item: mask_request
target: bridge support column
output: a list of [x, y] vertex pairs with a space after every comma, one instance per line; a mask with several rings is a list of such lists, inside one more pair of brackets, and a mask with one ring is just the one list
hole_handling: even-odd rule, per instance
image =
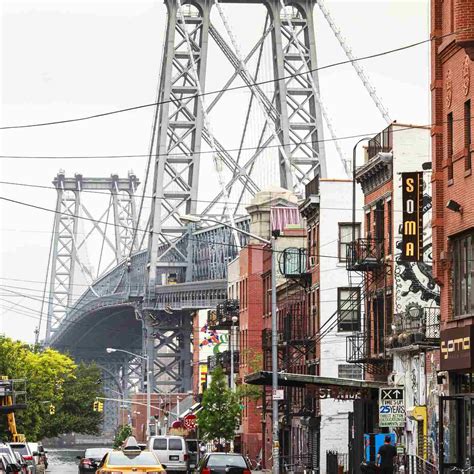
[[176, 312], [168, 313], [164, 311], [145, 311], [147, 320], [143, 330], [149, 336], [143, 339], [144, 347], [148, 354], [153, 357], [153, 378], [152, 387], [154, 391], [159, 393], [184, 392], [190, 391], [192, 386], [191, 345], [192, 321], [191, 312]]

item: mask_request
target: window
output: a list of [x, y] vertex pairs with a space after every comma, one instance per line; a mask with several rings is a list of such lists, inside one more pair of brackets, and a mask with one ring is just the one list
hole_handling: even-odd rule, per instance
[[455, 316], [459, 315], [474, 314], [474, 288], [472, 288], [474, 279], [474, 231], [470, 232], [452, 240], [453, 262], [453, 272], [452, 276], [453, 288], [453, 313]]
[[153, 450], [167, 450], [167, 439], [165, 438], [155, 438], [153, 442]]
[[353, 379], [362, 380], [362, 369], [360, 366], [353, 364], [342, 364], [338, 365], [338, 377], [341, 378], [346, 378]]
[[471, 134], [471, 103], [469, 99], [464, 105], [464, 138], [466, 151], [465, 164], [465, 169], [466, 171], [470, 170], [472, 165], [471, 160], [471, 143], [472, 139]]
[[449, 113], [447, 117], [447, 166], [448, 180], [453, 180], [453, 164], [452, 160], [453, 156], [453, 114]]
[[169, 450], [179, 451], [183, 449], [182, 444], [182, 440], [178, 438], [170, 438], [169, 441]]
[[347, 252], [349, 244], [355, 239], [356, 240], [360, 238], [360, 223], [355, 223], [354, 226], [355, 228], [353, 233], [353, 223], [339, 223], [339, 237], [338, 256], [340, 262], [345, 262], [347, 257]]
[[357, 287], [338, 288], [338, 331], [356, 331], [360, 330], [360, 288]]

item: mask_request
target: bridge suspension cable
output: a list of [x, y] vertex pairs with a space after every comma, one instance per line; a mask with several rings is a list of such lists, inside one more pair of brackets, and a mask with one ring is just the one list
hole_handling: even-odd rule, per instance
[[[303, 50], [299, 39], [297, 36], [295, 28], [291, 19], [291, 15], [285, 18], [290, 27], [290, 31], [293, 39], [293, 42], [297, 49], [302, 62], [305, 66], [307, 77], [311, 85], [315, 97], [319, 105], [327, 126], [335, 145], [338, 154], [347, 176], [351, 176], [351, 161], [347, 159], [338, 141], [336, 132], [333, 125], [330, 117], [320, 95], [319, 90], [315, 83]], [[288, 8], [284, 1], [285, 0], [279, 0], [283, 9]], [[294, 6], [289, 8], [295, 8]]]
[[325, 4], [324, 0], [316, 0], [318, 5], [330, 27], [340, 44], [350, 62], [358, 75], [373, 101], [387, 123], [390, 124], [392, 121], [387, 110], [380, 99], [361, 65], [359, 64], [358, 60], [353, 54], [351, 49], [342, 35], [340, 30], [337, 26], [328, 9]]
[[[239, 45], [234, 35], [229, 22], [218, 0], [213, 0], [221, 18], [233, 47], [243, 73], [246, 77], [249, 85], [249, 88], [256, 100], [264, 116], [266, 124], [271, 134], [278, 145], [279, 150], [284, 160], [286, 167], [290, 170], [293, 183], [293, 187], [298, 186], [298, 180], [295, 173], [295, 165], [291, 157], [287, 152], [281, 138], [277, 133], [274, 122], [270, 117], [266, 108], [262, 100], [262, 95], [266, 98], [264, 92], [260, 90], [249, 71], [245, 62]], [[279, 113], [275, 110], [273, 111], [277, 114]]]

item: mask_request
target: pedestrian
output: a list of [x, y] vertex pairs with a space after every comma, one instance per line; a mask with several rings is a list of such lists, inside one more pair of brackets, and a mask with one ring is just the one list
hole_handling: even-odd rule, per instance
[[382, 474], [392, 474], [394, 469], [394, 460], [397, 455], [397, 451], [395, 447], [391, 443], [391, 435], [385, 435], [385, 444], [379, 447], [377, 458], [377, 464], [380, 468]]

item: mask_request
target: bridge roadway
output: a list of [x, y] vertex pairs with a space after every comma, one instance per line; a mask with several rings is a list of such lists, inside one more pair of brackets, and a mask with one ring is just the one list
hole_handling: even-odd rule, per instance
[[[183, 334], [190, 340], [191, 332], [191, 313], [198, 309], [212, 308], [226, 298], [227, 284], [226, 279], [208, 280], [162, 286], [157, 286], [153, 299], [145, 298], [145, 275], [147, 256], [146, 251], [142, 251], [132, 256], [130, 265], [124, 262], [94, 282], [72, 307], [58, 329], [53, 335], [49, 343], [53, 347], [67, 351], [78, 360], [95, 361], [118, 378], [117, 367], [117, 355], [107, 355], [105, 348], [112, 347], [143, 353], [148, 350], [143, 341], [143, 318], [148, 325], [157, 345], [152, 355], [155, 361], [155, 389], [159, 384], [158, 379], [163, 380], [163, 373], [169, 372], [175, 383], [174, 388], [172, 381], [162, 382], [168, 385], [170, 392], [184, 388], [175, 385], [183, 383], [189, 387], [190, 380], [185, 380], [178, 374], [183, 371], [182, 359], [189, 365], [191, 358], [191, 347], [183, 342]], [[114, 384], [126, 389], [122, 382], [116, 380]], [[176, 359], [174, 367], [172, 361], [172, 351]], [[181, 329], [186, 329], [186, 333], [180, 333]], [[160, 357], [167, 360], [160, 362]], [[162, 387], [161, 391], [168, 391]]]

